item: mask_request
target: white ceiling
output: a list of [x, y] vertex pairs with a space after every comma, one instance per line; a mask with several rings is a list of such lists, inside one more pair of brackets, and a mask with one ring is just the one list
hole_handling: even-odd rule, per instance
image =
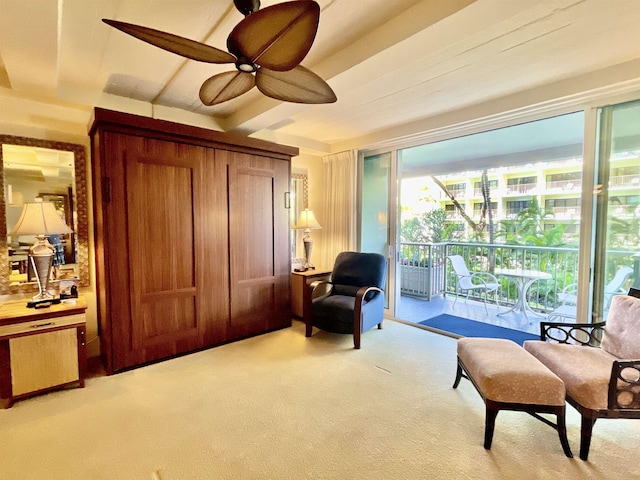
[[[384, 138], [424, 128], [429, 119], [484, 105], [486, 111], [516, 107], [498, 99], [511, 97], [521, 103], [546, 100], [534, 92], [546, 85], [550, 95], [568, 96], [615, 82], [622, 84], [640, 79], [640, 0], [317, 0], [322, 9], [318, 33], [313, 47], [302, 64], [325, 78], [337, 94], [338, 102], [327, 105], [300, 105], [280, 102], [264, 97], [256, 90], [216, 107], [203, 107], [197, 95], [203, 80], [230, 67], [190, 61], [133, 38], [100, 22], [104, 17], [155, 28], [225, 49], [227, 35], [243, 17], [228, 0], [0, 0], [0, 124], [27, 123], [43, 128], [86, 130], [93, 106], [125, 110], [296, 145], [315, 153], [325, 153], [353, 145], [363, 146]], [[262, 0], [263, 8], [281, 0]]]

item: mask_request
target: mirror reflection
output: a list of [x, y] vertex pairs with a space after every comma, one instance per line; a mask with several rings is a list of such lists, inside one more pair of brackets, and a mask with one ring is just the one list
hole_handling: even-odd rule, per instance
[[[6, 209], [6, 227], [9, 234], [17, 223], [26, 202], [40, 201], [52, 203], [60, 219], [75, 232], [77, 228], [74, 195], [75, 177], [73, 152], [26, 146], [4, 144], [3, 150]], [[29, 249], [35, 241], [35, 235], [7, 235], [7, 241], [10, 269], [10, 285], [35, 281], [35, 272], [28, 257]], [[47, 239], [55, 248], [56, 253], [53, 258], [53, 279], [77, 278], [77, 259], [74, 233], [57, 235], [49, 235]]]
[[86, 195], [85, 148], [80, 145], [18, 137], [0, 136], [1, 149], [0, 154], [3, 185], [1, 205], [5, 218], [0, 224], [0, 293], [37, 292], [36, 273], [29, 257], [29, 250], [35, 241], [35, 235], [10, 235], [11, 230], [18, 221], [27, 202], [44, 202], [52, 204], [59, 219], [71, 228], [71, 233], [61, 233], [47, 236], [48, 242], [54, 246], [55, 252], [49, 285], [54, 290], [72, 280], [79, 286], [89, 285], [88, 260], [88, 233]]

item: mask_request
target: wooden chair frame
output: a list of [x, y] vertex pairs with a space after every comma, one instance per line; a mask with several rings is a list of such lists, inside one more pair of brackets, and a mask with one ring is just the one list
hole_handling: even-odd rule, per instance
[[[608, 389], [608, 402], [607, 409], [591, 409], [581, 405], [567, 393], [567, 402], [575, 408], [581, 415], [581, 428], [580, 457], [583, 461], [588, 459], [593, 427], [598, 418], [623, 418], [640, 419], [640, 359], [622, 359], [613, 361]], [[607, 322], [602, 322], [590, 324], [570, 324], [555, 322], [541, 322], [541, 340], [567, 344], [570, 343], [579, 344], [587, 348], [599, 348], [602, 334]], [[589, 375], [589, 371], [585, 371], [584, 375]]]

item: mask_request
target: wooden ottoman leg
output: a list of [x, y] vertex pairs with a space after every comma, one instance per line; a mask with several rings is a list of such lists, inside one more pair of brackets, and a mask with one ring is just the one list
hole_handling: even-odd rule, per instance
[[488, 403], [486, 407], [485, 430], [485, 436], [484, 447], [486, 450], [490, 450], [495, 426], [495, 421], [499, 410], [490, 407]]
[[455, 381], [453, 387], [454, 389], [457, 388], [463, 375], [463, 369], [459, 359], [458, 358], [457, 372]]

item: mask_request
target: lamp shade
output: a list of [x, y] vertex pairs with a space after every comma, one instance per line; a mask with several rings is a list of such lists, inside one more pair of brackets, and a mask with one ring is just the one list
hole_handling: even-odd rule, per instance
[[304, 209], [300, 214], [297, 224], [296, 223], [295, 229], [320, 229], [322, 228], [318, 222], [313, 212], [308, 209]]
[[8, 234], [13, 236], [26, 235], [43, 235], [72, 233], [72, 231], [59, 216], [53, 203], [47, 202], [26, 202], [23, 207], [20, 218]]

